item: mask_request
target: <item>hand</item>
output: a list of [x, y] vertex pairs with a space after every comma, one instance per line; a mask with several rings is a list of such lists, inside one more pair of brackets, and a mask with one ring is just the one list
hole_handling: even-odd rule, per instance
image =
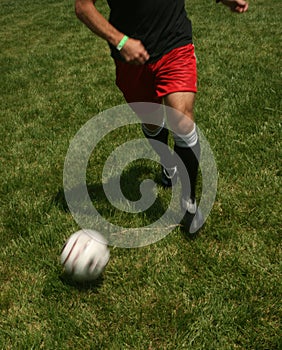
[[240, 13], [246, 12], [248, 9], [248, 3], [244, 0], [221, 0], [222, 3], [227, 6], [230, 7], [231, 11], [235, 12]]
[[141, 41], [135, 39], [129, 38], [126, 42], [121, 51], [121, 55], [125, 58], [126, 62], [133, 64], [140, 65], [145, 64], [145, 63], [149, 58], [150, 57], [148, 53], [143, 45]]

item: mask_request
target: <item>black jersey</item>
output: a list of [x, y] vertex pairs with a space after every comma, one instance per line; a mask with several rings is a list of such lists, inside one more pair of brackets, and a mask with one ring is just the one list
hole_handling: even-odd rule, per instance
[[[184, 5], [184, 0], [107, 0], [111, 10], [109, 20], [112, 25], [120, 31], [132, 38], [141, 40], [150, 56], [149, 62], [155, 61], [174, 48], [182, 46], [192, 42], [192, 30], [191, 23], [187, 16]], [[122, 57], [116, 48], [110, 45], [112, 57], [118, 59], [122, 59]]]

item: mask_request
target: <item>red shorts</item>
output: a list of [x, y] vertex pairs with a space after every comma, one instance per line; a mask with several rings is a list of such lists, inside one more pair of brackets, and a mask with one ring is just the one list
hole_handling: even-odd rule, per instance
[[193, 43], [184, 46], [174, 49], [165, 55], [156, 62], [143, 65], [135, 65], [120, 61], [115, 60], [116, 66], [116, 84], [122, 92], [125, 98], [128, 103], [139, 102], [148, 102], [161, 103], [162, 97], [175, 92], [197, 92], [197, 79], [196, 60]]

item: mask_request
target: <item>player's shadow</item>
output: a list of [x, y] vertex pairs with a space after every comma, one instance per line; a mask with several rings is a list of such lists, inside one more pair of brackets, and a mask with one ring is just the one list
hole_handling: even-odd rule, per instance
[[[110, 178], [106, 184], [98, 183], [92, 183], [87, 186], [87, 195], [85, 192], [85, 184], [79, 184], [75, 187], [68, 190], [67, 195], [68, 201], [75, 203], [88, 203], [90, 198], [92, 204], [102, 217], [115, 224], [120, 224], [114, 221], [118, 218], [121, 218], [123, 227], [126, 226], [125, 223], [134, 221], [139, 216], [140, 219], [146, 218], [149, 222], [154, 222], [160, 218], [165, 213], [166, 207], [160, 197], [159, 193], [155, 194], [153, 186], [146, 187], [146, 197], [154, 196], [155, 200], [149, 208], [139, 213], [133, 213], [127, 212], [121, 215], [120, 213], [120, 209], [114, 207], [107, 197], [104, 191], [104, 187], [113, 189], [119, 182], [119, 178]], [[155, 184], [160, 185], [160, 174], [154, 172], [151, 167], [135, 165], [123, 172], [120, 178], [120, 189], [124, 197], [131, 202], [139, 201], [141, 199], [142, 195], [140, 191], [140, 184], [147, 179], [153, 180]], [[64, 189], [61, 189], [55, 196], [54, 201], [55, 205], [64, 211], [69, 212]], [[89, 210], [89, 204], [85, 206], [78, 204], [79, 213], [86, 215], [91, 215], [91, 210]]]

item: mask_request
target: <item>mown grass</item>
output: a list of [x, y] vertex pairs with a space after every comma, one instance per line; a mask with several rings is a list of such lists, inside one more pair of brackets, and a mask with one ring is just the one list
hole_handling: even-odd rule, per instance
[[[91, 34], [74, 16], [73, 3], [60, 1], [39, 2], [26, 0], [13, 2], [3, 0], [1, 4], [1, 164], [0, 209], [1, 257], [0, 264], [1, 288], [0, 349], [281, 349], [281, 125], [280, 28], [281, 8], [279, 0], [251, 2], [249, 12], [241, 16], [231, 14], [221, 5], [193, 0], [186, 3], [188, 12], [194, 24], [194, 36], [198, 60], [199, 90], [196, 107], [197, 123], [209, 141], [217, 161], [219, 180], [217, 198], [210, 217], [200, 235], [194, 240], [185, 239], [178, 228], [163, 240], [151, 246], [130, 250], [111, 247], [111, 259], [103, 276], [95, 285], [78, 286], [64, 277], [59, 261], [60, 250], [65, 239], [78, 228], [64, 203], [62, 183], [64, 159], [71, 139], [85, 122], [100, 112], [125, 102], [114, 84], [114, 69], [105, 43]], [[88, 184], [95, 189], [100, 188], [99, 177], [106, 153], [125, 141], [125, 133], [120, 133], [89, 161]], [[128, 224], [128, 216], [117, 212], [101, 194], [95, 203], [104, 214], [113, 213], [118, 223]], [[141, 163], [145, 170], [140, 176], [150, 176], [157, 181], [159, 169], [156, 164]], [[126, 137], [142, 136], [140, 129], [133, 127], [126, 131]], [[159, 189], [160, 206], [169, 200], [169, 192]], [[132, 224], [143, 224], [149, 217], [130, 217]], [[101, 1], [100, 8], [107, 15], [106, 5]], [[127, 193], [134, 197], [135, 189]]]

